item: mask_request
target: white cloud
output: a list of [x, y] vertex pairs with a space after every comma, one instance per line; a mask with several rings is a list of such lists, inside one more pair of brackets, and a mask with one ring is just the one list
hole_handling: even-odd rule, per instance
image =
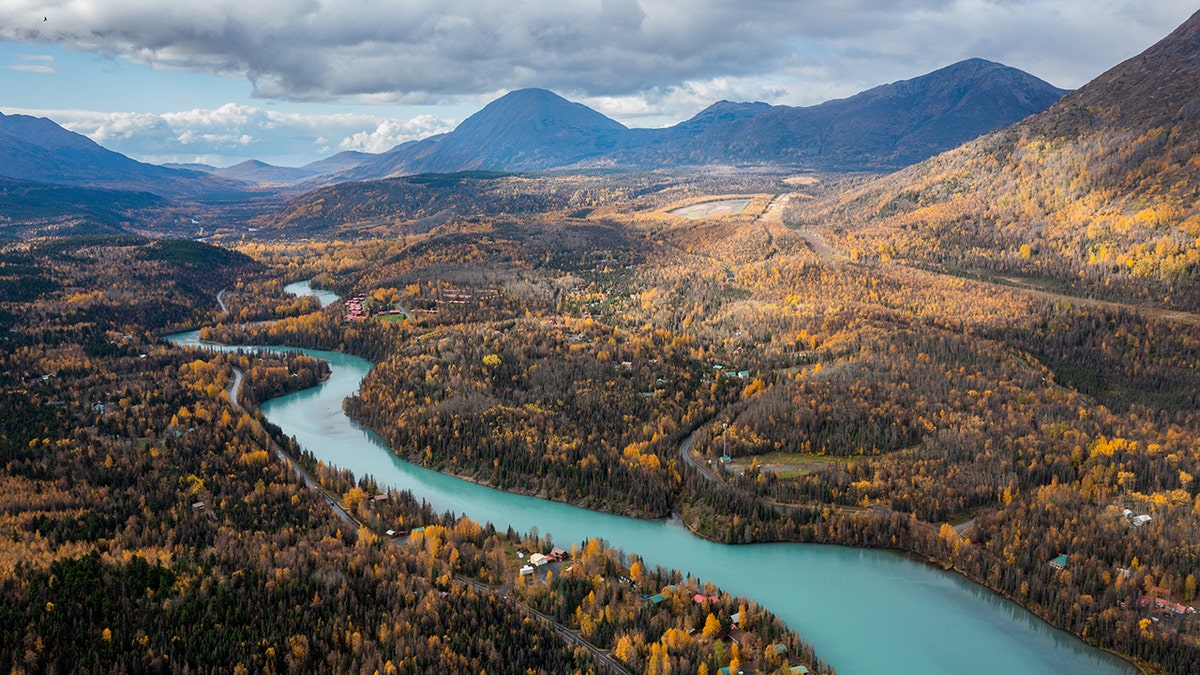
[[106, 147], [143, 161], [163, 162], [198, 162], [224, 166], [253, 158], [279, 165], [298, 165], [343, 149], [382, 152], [402, 142], [450, 130], [453, 122], [422, 114], [410, 120], [398, 120], [375, 115], [349, 113], [329, 114], [309, 114], [289, 113], [230, 103], [214, 109], [196, 109], [159, 114], [124, 112], [115, 113], [75, 110], [36, 110], [8, 109], [6, 113], [25, 114], [50, 118], [70, 130], [84, 135]]
[[15, 63], [9, 64], [8, 69], [15, 71], [43, 74], [56, 74], [55, 61], [54, 57], [49, 55], [19, 55]]
[[[719, 99], [805, 106], [852, 94], [879, 84], [920, 75], [968, 57], [982, 57], [1021, 68], [1058, 86], [1076, 87], [1161, 38], [1195, 10], [1192, 0], [859, 0], [473, 0], [207, 0], [203, 2], [133, 0], [5, 0], [0, 3], [0, 40], [39, 45], [57, 44], [121, 64], [129, 61], [162, 70], [182, 70], [245, 77], [259, 98], [354, 103], [359, 111], [375, 106], [404, 106], [406, 119], [361, 113], [295, 114], [256, 105], [231, 104], [158, 114], [56, 110], [41, 113], [120, 152], [148, 161], [201, 161], [223, 165], [252, 158], [294, 166], [345, 149], [379, 152], [404, 142], [451, 130], [452, 121], [510, 90], [531, 86], [549, 88], [633, 126], [663, 126], [683, 120]], [[15, 56], [8, 69], [67, 75], [69, 59]], [[415, 105], [455, 109], [434, 117], [411, 111]], [[86, 108], [88, 103], [41, 103]]]
[[380, 153], [407, 141], [418, 139], [449, 131], [454, 127], [445, 120], [441, 120], [431, 115], [422, 115], [410, 120], [386, 120], [381, 122], [372, 130], [360, 131], [342, 139], [339, 145], [339, 150], [352, 150], [373, 153]]
[[49, 10], [44, 0], [8, 0], [0, 5], [0, 40], [63, 44], [76, 50], [118, 57], [164, 69], [182, 69], [246, 77], [260, 97], [320, 101], [346, 99], [410, 104], [536, 85], [590, 97], [668, 99], [702, 83], [747, 81], [746, 89], [779, 90], [781, 102], [812, 103], [892, 80], [914, 76], [974, 55], [1018, 66], [1061, 86], [1075, 87], [1155, 41], [1195, 11], [1191, 0], [1159, 0], [1150, 4], [1128, 0], [694, 0], [524, 0], [370, 0], [323, 2], [316, 0], [211, 0], [185, 3], [156, 0], [60, 0]]
[[676, 86], [621, 96], [584, 97], [579, 101], [610, 117], [620, 120], [628, 126], [657, 127], [668, 126], [692, 115], [720, 100], [741, 101], [766, 101], [779, 102], [786, 99], [786, 92], [779, 88], [770, 86], [769, 82], [731, 78], [716, 78], [706, 81], [688, 81]]

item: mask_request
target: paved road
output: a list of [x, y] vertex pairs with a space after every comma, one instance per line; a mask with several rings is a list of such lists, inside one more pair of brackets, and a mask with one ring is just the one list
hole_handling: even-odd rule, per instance
[[[601, 665], [606, 667], [612, 672], [620, 673], [624, 675], [631, 675], [630, 671], [625, 668], [605, 652], [586, 640], [574, 630], [568, 628], [551, 617], [519, 601], [504, 590], [503, 598], [519, 610], [555, 626], [557, 632], [568, 642], [587, 649], [597, 660]], [[493, 588], [479, 582], [455, 575], [457, 579], [481, 592], [497, 592], [504, 588]]]
[[681, 443], [679, 448], [681, 457], [685, 463], [698, 471], [711, 481], [715, 481], [719, 480], [718, 476], [714, 473], [710, 467], [697, 461], [692, 455], [691, 451], [700, 429], [694, 431]]
[[[307, 487], [319, 492], [336, 515], [356, 531], [361, 525], [339, 502], [338, 497], [330, 493], [319, 484], [314, 477], [296, 462], [272, 439], [268, 438], [267, 443], [272, 453], [287, 464], [297, 476], [301, 478]], [[242, 409], [240, 402], [240, 389], [244, 379], [244, 374], [239, 368], [233, 367], [234, 378], [227, 390], [230, 399], [235, 408]]]
[[226, 389], [227, 394], [233, 406], [241, 411], [242, 407], [239, 401], [240, 390], [244, 375], [242, 370], [236, 367], [233, 367], [234, 378]]

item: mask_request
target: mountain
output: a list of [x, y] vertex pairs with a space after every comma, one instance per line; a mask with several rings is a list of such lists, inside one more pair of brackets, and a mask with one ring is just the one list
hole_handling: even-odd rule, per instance
[[139, 162], [104, 148], [84, 136], [68, 131], [49, 119], [20, 115], [5, 115], [0, 112], [0, 176], [23, 181], [149, 193], [165, 197], [196, 198], [226, 195], [238, 191], [236, 183], [194, 171], [168, 168]]
[[160, 166], [168, 168], [194, 171], [202, 173], [212, 173], [218, 170], [218, 167], [201, 163], [165, 163]]
[[982, 59], [970, 59], [910, 80], [882, 85], [856, 95], [810, 107], [768, 106], [764, 104], [717, 104], [688, 121], [665, 130], [650, 146], [626, 153], [621, 158], [627, 162], [668, 164], [693, 163], [781, 164], [825, 171], [893, 170], [907, 166], [1047, 108], [1066, 92], [1022, 71]]
[[359, 165], [375, 156], [373, 154], [355, 151], [344, 151], [335, 155], [305, 165], [301, 168], [310, 171], [315, 175], [344, 171]]
[[406, 175], [468, 171], [527, 171], [559, 168], [619, 166], [646, 167], [717, 164], [778, 164], [830, 171], [883, 170], [905, 166], [1046, 107], [1064, 93], [1029, 74], [975, 58], [917, 78], [878, 87], [850, 98], [805, 108], [719, 101], [686, 121], [665, 129], [631, 129], [589, 108], [542, 89], [516, 90], [494, 101], [462, 122], [453, 132], [403, 144], [379, 155], [345, 152], [302, 167], [279, 167], [253, 160], [220, 169], [199, 165], [154, 166], [137, 162], [42, 118], [0, 114], [0, 177], [64, 185], [145, 192], [171, 198], [229, 197], [252, 186], [312, 189], [336, 182], [367, 180]]
[[312, 176], [319, 172], [311, 171], [296, 167], [283, 167], [271, 165], [257, 160], [249, 160], [213, 171], [213, 175], [253, 184], [268, 185], [287, 184], [296, 182]]
[[451, 133], [399, 146], [347, 175], [358, 179], [378, 178], [402, 174], [441, 173], [475, 170], [524, 171], [575, 165], [600, 158], [617, 147], [629, 134], [629, 128], [581, 104], [568, 101], [554, 93], [540, 89], [525, 89], [512, 92], [492, 102], [465, 120]]
[[708, 164], [781, 164], [828, 171], [888, 170], [903, 167], [1042, 110], [1066, 93], [1020, 70], [974, 58], [913, 79], [877, 87], [849, 98], [804, 108], [720, 101], [684, 122], [665, 129], [629, 129], [591, 109], [541, 89], [515, 91], [489, 104], [448, 134], [405, 144], [366, 162], [338, 178], [360, 180], [419, 173], [476, 170], [526, 171], [568, 167], [613, 166], [653, 167]]
[[862, 258], [896, 257], [927, 265], [1070, 289], [1077, 293], [1138, 300], [1193, 309], [1200, 307], [1200, 121], [1200, 11], [1161, 41], [1108, 71], [1038, 115], [830, 201], [799, 216], [802, 221], [825, 228], [835, 244]]
[[211, 170], [214, 175], [229, 179], [262, 186], [285, 186], [289, 185], [313, 187], [327, 183], [328, 176], [348, 171], [376, 156], [367, 153], [347, 151], [330, 157], [298, 167], [284, 167], [272, 165], [256, 160], [249, 160], [228, 167]]

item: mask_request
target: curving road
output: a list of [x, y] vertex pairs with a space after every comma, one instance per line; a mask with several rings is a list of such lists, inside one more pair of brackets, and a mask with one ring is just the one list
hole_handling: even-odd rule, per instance
[[244, 376], [243, 372], [240, 368], [232, 367], [234, 377], [226, 390], [227, 395], [235, 409], [242, 410], [239, 397], [240, 395], [240, 390]]
[[707, 466], [698, 462], [692, 455], [691, 450], [702, 425], [694, 431], [680, 444], [679, 449], [681, 457], [686, 465], [698, 471], [710, 481], [718, 481], [719, 477]]

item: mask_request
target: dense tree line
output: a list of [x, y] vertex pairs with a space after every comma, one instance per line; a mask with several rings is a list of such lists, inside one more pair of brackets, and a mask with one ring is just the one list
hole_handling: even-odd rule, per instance
[[[645, 494], [620, 482], [630, 455], [657, 457], [669, 500], [697, 532], [719, 541], [818, 541], [909, 550], [959, 570], [1095, 643], [1180, 672], [1189, 669], [1194, 653], [1185, 646], [1193, 619], [1161, 616], [1141, 605], [1142, 597], [1190, 598], [1196, 467], [1194, 399], [1197, 344], [1194, 329], [1105, 307], [1077, 306], [890, 265], [866, 266], [821, 260], [800, 237], [749, 216], [690, 226], [667, 217], [640, 224], [650, 236], [627, 265], [527, 264], [534, 257], [510, 234], [489, 244], [435, 236], [362, 277], [422, 302], [449, 291], [472, 295], [473, 305], [390, 329], [394, 341], [350, 409], [410, 459], [513, 489], [610, 509], [593, 491], [603, 486], [616, 494]], [[715, 459], [722, 425], [738, 471], [719, 474], [716, 482], [678, 463], [678, 443], [695, 429], [701, 458]], [[748, 463], [764, 453], [780, 453], [802, 469], [778, 472]], [[1126, 578], [1117, 569], [1131, 570], [1137, 592], [1113, 593], [1086, 580]], [[507, 304], [478, 302], [480, 288], [525, 300], [525, 314]], [[1055, 574], [1047, 562], [1063, 552], [1086, 576]], [[1122, 508], [1154, 515], [1150, 529], [1133, 527]], [[1061, 493], [1061, 506], [1032, 508], [1044, 495]], [[471, 268], [453, 269], [448, 260], [469, 250]], [[587, 419], [599, 409], [625, 426]], [[960, 536], [941, 525], [974, 520]], [[631, 406], [620, 397], [639, 391], [651, 396]]]
[[[369, 476], [360, 478], [313, 461], [251, 411], [236, 408], [225, 394], [233, 366], [244, 370], [248, 388], [243, 403], [309, 385], [321, 378], [325, 366], [308, 357], [228, 354], [174, 348], [157, 341], [146, 324], [102, 324], [127, 298], [107, 292], [123, 272], [93, 252], [86, 255], [35, 254], [34, 261], [66, 272], [62, 289], [22, 301], [0, 300], [5, 315], [18, 317], [0, 343], [0, 531], [0, 662], [15, 672], [58, 670], [209, 670], [216, 664], [236, 670], [427, 672], [598, 672], [592, 654], [565, 641], [546, 622], [527, 619], [498, 595], [459, 582], [460, 578], [507, 585], [516, 578], [514, 546], [551, 546], [550, 540], [501, 533], [450, 514], [436, 514], [409, 494], [381, 490]], [[350, 529], [330, 512], [325, 500], [270, 453], [277, 441], [365, 526]], [[766, 634], [814, 665], [819, 663], [798, 637], [759, 617]], [[54, 312], [86, 283], [103, 291], [85, 307], [70, 313]], [[212, 269], [205, 291], [233, 286], [237, 264]], [[212, 296], [197, 295], [180, 322], [196, 322], [209, 315]], [[689, 663], [716, 657], [716, 641], [690, 650]], [[172, 277], [172, 263], [164, 261], [151, 288], [164, 288]], [[646, 643], [642, 623], [621, 628], [629, 639]], [[591, 559], [624, 560], [597, 544]], [[382, 533], [397, 527], [413, 533], [394, 542]], [[140, 254], [143, 244], [120, 244], [117, 254]], [[95, 335], [92, 348], [76, 338]]]
[[[372, 534], [341, 530], [323, 501], [266, 452], [264, 430], [250, 414], [233, 408], [223, 394], [228, 375], [227, 356], [166, 348], [145, 340], [144, 326], [129, 326], [144, 357], [116, 355], [88, 356], [67, 339], [34, 349], [20, 339], [3, 344], [5, 427], [1, 441], [4, 545], [3, 549], [0, 660], [13, 670], [83, 669], [206, 669], [215, 663], [257, 669], [478, 670], [499, 661], [515, 671], [556, 672], [594, 670], [588, 654], [577, 654], [543, 624], [524, 622], [495, 597], [447, 582], [436, 569], [449, 567], [408, 548], [373, 544]], [[414, 522], [429, 519], [417, 503], [397, 497], [394, 507], [408, 512]], [[253, 379], [260, 368], [269, 382], [276, 364], [242, 361]], [[37, 307], [7, 305], [6, 310], [28, 314]], [[85, 261], [73, 263], [103, 276], [104, 270]], [[44, 298], [47, 309], [62, 300]]]
[[[697, 672], [717, 673], [723, 667], [762, 672], [789, 672], [793, 665], [807, 665], [815, 672], [835, 672], [818, 659], [811, 646], [795, 638], [776, 617], [751, 601], [726, 595], [712, 585], [659, 568], [649, 570], [638, 558], [605, 548], [600, 541], [591, 540], [573, 550], [567, 570], [518, 578], [513, 591], [516, 597], [574, 629], [595, 645], [611, 650], [634, 671], [646, 673]], [[540, 549], [536, 541], [530, 547]]]
[[[706, 537], [730, 543], [771, 540], [814, 541], [905, 549], [958, 570], [1097, 644], [1177, 673], [1195, 669], [1193, 616], [1173, 617], [1141, 604], [1146, 597], [1191, 602], [1195, 592], [1196, 472], [1196, 365], [1200, 351], [1196, 328], [1160, 315], [1036, 295], [891, 264], [888, 256], [913, 257], [888, 236], [825, 232], [852, 255], [843, 260], [766, 217], [768, 198], [757, 198], [744, 215], [691, 222], [668, 214], [671, 205], [700, 198], [690, 188], [666, 181], [637, 188], [618, 179], [608, 191], [588, 186], [573, 214], [457, 220], [405, 239], [255, 248], [256, 255], [292, 269], [327, 269], [319, 278], [344, 294], [381, 292], [423, 312], [406, 322], [345, 322], [337, 307], [265, 327], [222, 326], [223, 337], [347, 349], [380, 363], [348, 409], [412, 460], [512, 489], [612, 510], [618, 497], [648, 515], [676, 506], [688, 525]], [[1107, 297], [1150, 297], [1163, 291], [1148, 277], [1087, 262], [1083, 277], [1068, 246], [1061, 271], [1038, 271]], [[996, 230], [962, 221], [944, 235], [988, 270], [1016, 270], [972, 242]], [[680, 463], [678, 444], [694, 430], [697, 461], [716, 460], [725, 423], [732, 469], [707, 476]], [[933, 195], [913, 194], [881, 206], [880, 223], [899, 223], [903, 213], [937, 216]], [[895, 236], [916, 242], [923, 230], [906, 220]], [[1022, 261], [1022, 239], [996, 240]], [[1060, 553], [1069, 555], [1066, 574], [1046, 564]], [[1137, 528], [1121, 509], [1153, 516]], [[1001, 199], [986, 208], [1017, 208]], [[1029, 261], [1045, 253], [1031, 243]]]

